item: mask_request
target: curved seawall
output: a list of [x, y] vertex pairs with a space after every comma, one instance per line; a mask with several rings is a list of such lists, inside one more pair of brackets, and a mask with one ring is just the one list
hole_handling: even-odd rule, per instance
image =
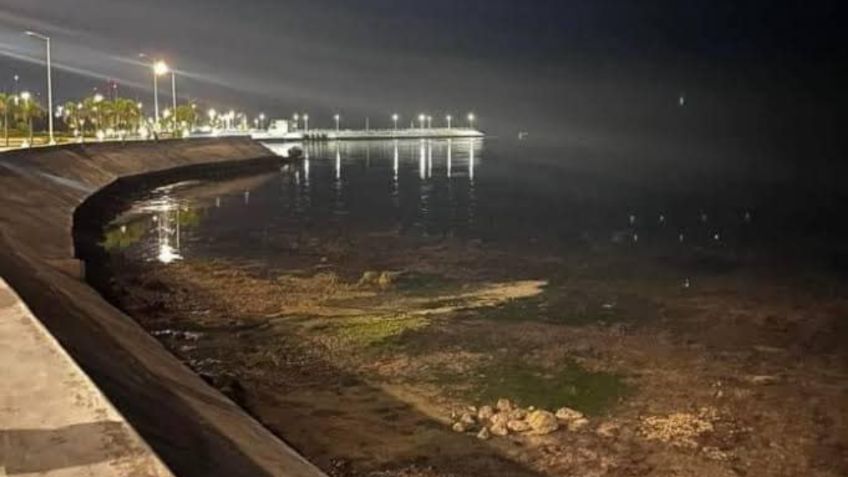
[[[187, 176], [237, 167], [277, 167], [280, 160], [263, 146], [245, 137], [135, 143], [82, 145], [14, 151], [0, 154], [0, 276], [13, 288], [42, 325], [164, 463], [176, 476], [321, 476], [321, 472], [176, 359], [130, 318], [108, 303], [83, 280], [82, 265], [75, 258], [73, 234], [74, 216], [81, 204], [105, 188], [132, 179]], [[14, 397], [19, 399], [21, 391], [7, 387], [0, 392], [3, 403]], [[32, 407], [38, 409], [38, 398], [33, 395]], [[3, 363], [13, 368], [21, 363]], [[59, 452], [49, 448], [44, 454]]]

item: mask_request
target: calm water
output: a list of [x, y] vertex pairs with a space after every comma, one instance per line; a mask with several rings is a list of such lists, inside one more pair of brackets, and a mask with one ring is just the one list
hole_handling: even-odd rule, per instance
[[304, 162], [284, 167], [276, 174], [216, 184], [182, 183], [156, 190], [112, 224], [107, 232], [107, 249], [120, 250], [131, 259], [166, 262], [193, 257], [229, 257], [272, 262], [285, 257], [274, 237], [303, 231], [318, 235], [380, 234], [395, 233], [435, 241], [443, 239], [476, 240], [520, 250], [565, 253], [603, 248], [650, 258], [711, 254], [737, 267], [792, 263], [829, 272], [845, 273], [845, 195], [836, 182], [810, 172], [754, 160], [705, 163], [681, 158], [659, 160], [613, 157], [578, 149], [544, 150], [529, 142], [493, 139], [330, 143], [308, 146]]

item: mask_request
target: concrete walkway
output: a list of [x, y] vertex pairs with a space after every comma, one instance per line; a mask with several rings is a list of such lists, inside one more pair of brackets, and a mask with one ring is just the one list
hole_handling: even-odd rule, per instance
[[31, 476], [66, 477], [97, 476], [170, 477], [171, 473], [166, 468], [57, 342], [45, 329], [8, 285], [0, 277], [0, 476]]

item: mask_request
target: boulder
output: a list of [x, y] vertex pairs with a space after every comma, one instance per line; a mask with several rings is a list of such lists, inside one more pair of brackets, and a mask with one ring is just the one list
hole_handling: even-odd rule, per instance
[[477, 414], [478, 419], [482, 421], [491, 419], [494, 414], [494, 410], [491, 406], [485, 405], [480, 407]]
[[505, 412], [500, 412], [493, 415], [490, 419], [491, 424], [501, 424], [505, 426], [510, 420], [509, 414]]
[[579, 419], [584, 418], [583, 413], [567, 407], [563, 407], [556, 411], [556, 418], [566, 421], [573, 421]]
[[509, 431], [505, 424], [501, 423], [497, 423], [492, 425], [489, 429], [489, 431], [492, 435], [501, 437], [509, 435]]
[[477, 423], [476, 422], [474, 418], [471, 414], [466, 412], [461, 415], [459, 419], [459, 422], [463, 424], [467, 427], [470, 427]]
[[599, 425], [596, 430], [596, 433], [600, 436], [608, 438], [614, 438], [619, 432], [619, 426], [613, 422], [606, 422]]
[[541, 435], [549, 434], [558, 430], [559, 424], [555, 415], [548, 411], [542, 410], [538, 410], [531, 413], [528, 417], [526, 421], [534, 433], [534, 434]]
[[457, 422], [453, 424], [452, 429], [454, 431], [459, 433], [463, 433], [467, 431], [466, 425], [461, 422]]
[[589, 424], [589, 420], [585, 418], [577, 418], [579, 419], [572, 420], [567, 422], [567, 427], [569, 431], [574, 432], [581, 430]]
[[520, 408], [516, 408], [509, 412], [509, 416], [511, 420], [522, 420], [526, 419], [528, 414], [525, 410]]
[[490, 439], [491, 435], [490, 430], [485, 427], [484, 427], [477, 433], [477, 438], [482, 440], [486, 440]]
[[520, 432], [518, 433], [525, 432], [531, 430], [531, 425], [527, 421], [521, 420], [509, 420], [506, 426], [510, 431], [515, 432]]
[[502, 398], [497, 401], [496, 406], [497, 409], [502, 412], [508, 412], [512, 410], [513, 409], [513, 405], [510, 400], [503, 398]]

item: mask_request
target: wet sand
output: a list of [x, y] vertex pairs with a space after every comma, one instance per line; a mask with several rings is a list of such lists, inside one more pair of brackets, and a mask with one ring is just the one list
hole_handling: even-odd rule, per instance
[[[481, 242], [449, 239], [414, 239], [390, 230], [338, 237], [301, 232], [269, 239], [283, 250], [271, 267], [268, 262], [191, 259], [166, 265], [119, 262], [111, 290], [120, 305], [183, 360], [332, 476], [566, 475], [839, 476], [848, 473], [848, 368], [845, 289], [829, 277], [782, 281], [765, 266], [712, 270], [715, 254], [687, 258], [709, 270], [697, 282], [680, 283], [675, 261], [646, 260], [611, 246], [550, 255], [543, 246], [517, 251]], [[478, 438], [479, 422], [463, 433], [451, 430], [458, 414], [495, 403], [500, 398], [553, 411], [565, 405], [585, 414], [589, 424], [572, 431], [565, 426], [545, 436], [515, 431], [504, 437]], [[622, 270], [639, 270], [637, 279]]]

